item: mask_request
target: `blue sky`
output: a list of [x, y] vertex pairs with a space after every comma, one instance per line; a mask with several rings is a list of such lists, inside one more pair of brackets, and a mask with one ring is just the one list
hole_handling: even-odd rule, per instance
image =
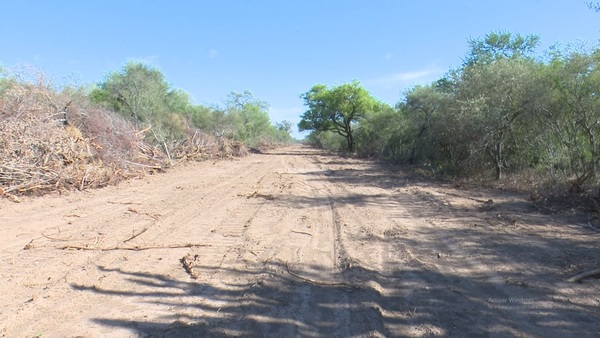
[[35, 65], [56, 83], [85, 85], [102, 81], [107, 74], [120, 68], [129, 60], [141, 61], [160, 69], [174, 88], [180, 88], [191, 94], [196, 104], [221, 104], [229, 92], [250, 90], [256, 98], [270, 103], [270, 114], [273, 121], [289, 120], [296, 124], [304, 108], [300, 95], [316, 84], [336, 85], [356, 79], [377, 98], [392, 105], [401, 99], [403, 91], [417, 84], [427, 84], [460, 64], [467, 51], [467, 39], [482, 37], [493, 31], [540, 35], [542, 43], [540, 52], [557, 43], [565, 45], [581, 40], [596, 43], [600, 37], [600, 14], [588, 9], [584, 0], [430, 1], [425, 0], [369, 1], [300, 1], [217, 1], [49, 0], [0, 0], [3, 15], [0, 21], [0, 65], [9, 69], [22, 65]]

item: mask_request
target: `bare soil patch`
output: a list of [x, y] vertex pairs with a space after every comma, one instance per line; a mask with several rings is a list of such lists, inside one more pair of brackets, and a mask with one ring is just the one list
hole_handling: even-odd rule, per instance
[[19, 205], [3, 198], [0, 202], [0, 337], [84, 337], [293, 336], [326, 337], [420, 337], [424, 336], [489, 337], [593, 337], [600, 331], [600, 281], [594, 275], [572, 283], [566, 280], [580, 273], [600, 268], [599, 230], [589, 225], [585, 216], [573, 211], [550, 215], [541, 214], [525, 195], [482, 189], [463, 189], [413, 178], [382, 164], [333, 156], [298, 146], [271, 150], [239, 159], [189, 164], [160, 175], [154, 175], [87, 192], [74, 192], [61, 196], [25, 197]]

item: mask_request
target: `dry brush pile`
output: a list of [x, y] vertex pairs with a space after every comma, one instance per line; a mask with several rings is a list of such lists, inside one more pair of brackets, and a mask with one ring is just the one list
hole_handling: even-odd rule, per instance
[[178, 161], [199, 160], [215, 157], [242, 156], [245, 150], [243, 145], [224, 140], [217, 140], [210, 135], [197, 130], [189, 130], [187, 140], [180, 142], [153, 144], [145, 142], [145, 135], [151, 128], [137, 130], [134, 125], [116, 113], [91, 105], [84, 94], [66, 90], [59, 93], [48, 86], [41, 75], [34, 81], [19, 81], [14, 79], [0, 87], [0, 195], [17, 202], [20, 195], [38, 195], [54, 191], [81, 190], [115, 184], [124, 179], [163, 170]]
[[164, 144], [163, 149], [171, 161], [200, 161], [215, 158], [223, 158], [242, 157], [248, 155], [248, 150], [244, 143], [223, 137], [218, 138], [211, 135], [198, 129], [188, 128], [186, 132], [187, 136], [185, 140], [175, 141], [170, 144]]
[[[53, 102], [63, 101], [41, 81], [35, 84], [29, 83], [14, 83], [3, 94], [0, 100], [0, 193], [15, 200], [17, 195], [32, 194], [40, 194], [45, 192], [77, 189], [82, 190], [89, 187], [98, 187], [117, 182], [126, 177], [143, 173], [144, 167], [128, 165], [136, 162], [135, 148], [140, 144], [140, 140], [132, 126], [118, 117], [112, 115], [108, 112], [83, 106], [78, 102], [72, 102], [60, 108]], [[155, 167], [161, 160], [157, 158], [151, 165]], [[148, 165], [149, 161], [139, 161], [139, 165]]]

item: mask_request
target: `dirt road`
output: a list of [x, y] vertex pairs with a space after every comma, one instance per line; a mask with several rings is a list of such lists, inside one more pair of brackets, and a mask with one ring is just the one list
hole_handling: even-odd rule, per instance
[[577, 284], [564, 281], [579, 272], [600, 267], [599, 233], [575, 215], [543, 215], [534, 210], [525, 196], [481, 190], [467, 190], [415, 179], [382, 164], [331, 156], [304, 147], [290, 147], [231, 161], [205, 162], [174, 169], [170, 173], [143, 178], [95, 191], [29, 199], [19, 204], [0, 200], [0, 335], [4, 337], [186, 337], [203, 336], [344, 337], [499, 336], [538, 337], [595, 336], [600, 332], [600, 279], [589, 278]]

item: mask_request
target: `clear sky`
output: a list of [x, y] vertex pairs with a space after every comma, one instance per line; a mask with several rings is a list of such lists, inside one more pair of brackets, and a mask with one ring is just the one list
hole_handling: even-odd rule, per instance
[[260, 0], [167, 1], [101, 0], [0, 0], [0, 65], [9, 69], [21, 65], [35, 65], [57, 84], [85, 85], [102, 81], [107, 74], [120, 68], [129, 60], [141, 61], [161, 70], [173, 88], [180, 88], [191, 94], [196, 104], [221, 104], [229, 92], [250, 90], [256, 98], [269, 102], [272, 121], [291, 120], [295, 125], [304, 109], [300, 95], [316, 84], [336, 85], [356, 79], [377, 98], [392, 105], [401, 99], [403, 91], [417, 84], [427, 84], [460, 65], [467, 51], [467, 39], [482, 37], [493, 31], [540, 35], [542, 43], [540, 52], [557, 43], [565, 45], [579, 40], [597, 43], [600, 38], [600, 14], [589, 9], [583, 0], [471, 0], [467, 1], [399, 0], [394, 1]]

